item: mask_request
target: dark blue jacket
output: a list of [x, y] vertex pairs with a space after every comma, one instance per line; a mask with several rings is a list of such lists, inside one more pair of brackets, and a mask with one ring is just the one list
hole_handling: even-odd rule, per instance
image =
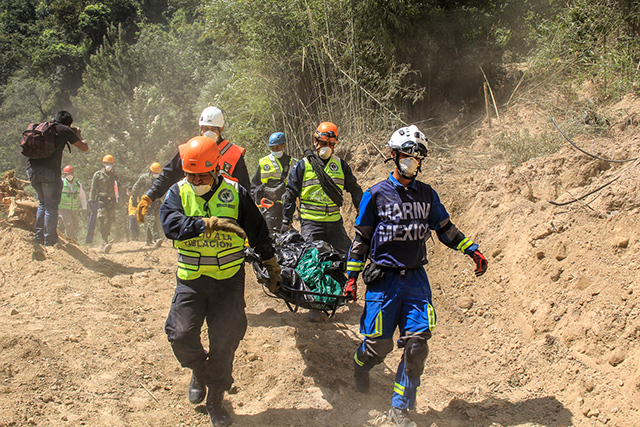
[[[177, 184], [170, 187], [164, 202], [160, 208], [159, 214], [163, 230], [167, 238], [173, 240], [186, 240], [197, 237], [205, 231], [205, 224], [200, 217], [192, 217], [186, 216], [181, 201], [179, 188]], [[243, 228], [247, 236], [249, 244], [262, 259], [266, 260], [274, 256], [274, 252], [266, 223], [255, 204], [244, 187], [238, 185], [238, 190], [240, 199], [238, 221], [239, 225]], [[207, 200], [211, 198], [220, 184], [222, 177], [218, 176], [217, 184], [213, 186], [212, 190], [201, 197]]]
[[[302, 192], [302, 187], [305, 168], [304, 158], [297, 162], [291, 170], [289, 174], [287, 186], [287, 191], [283, 197], [283, 218], [290, 221], [293, 217], [296, 206], [295, 202]], [[363, 192], [354, 175], [351, 169], [344, 159], [340, 159], [341, 165], [344, 175], [344, 189], [351, 194], [352, 202], [357, 209], [361, 201]], [[330, 159], [324, 160], [315, 155], [326, 165]]]
[[[359, 261], [365, 261], [369, 255], [372, 262], [386, 267], [399, 268], [419, 268], [427, 263], [426, 242], [433, 229], [441, 242], [453, 249], [458, 249], [469, 241], [451, 222], [448, 214], [437, 193], [429, 185], [416, 180], [412, 181], [406, 188], [390, 174], [387, 180], [379, 182], [366, 191], [363, 196], [355, 226], [356, 235], [351, 248], [349, 259]], [[466, 254], [472, 254], [479, 246], [473, 243], [462, 251]]]

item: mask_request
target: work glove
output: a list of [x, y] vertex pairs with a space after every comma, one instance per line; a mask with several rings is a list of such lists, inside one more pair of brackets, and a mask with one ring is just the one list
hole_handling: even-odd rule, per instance
[[357, 300], [357, 281], [356, 277], [350, 277], [346, 285], [344, 293], [344, 296], [347, 297], [347, 301], [351, 300], [354, 302], [358, 301]]
[[479, 250], [475, 250], [472, 254], [469, 254], [473, 259], [476, 265], [475, 274], [477, 277], [481, 276], [486, 272], [487, 268], [487, 260]]
[[267, 270], [269, 276], [269, 280], [267, 284], [268, 288], [270, 292], [275, 293], [279, 287], [279, 284], [282, 282], [281, 269], [280, 265], [279, 265], [275, 256], [269, 259], [262, 262]]
[[152, 201], [147, 195], [143, 195], [140, 201], [137, 206], [136, 211], [136, 217], [138, 222], [140, 223], [144, 223], [145, 221], [144, 217], [147, 215], [149, 207], [152, 202]]
[[246, 234], [240, 225], [234, 219], [228, 218], [222, 218], [213, 216], [208, 218], [202, 218], [205, 224], [206, 229], [204, 230], [207, 232], [221, 231], [225, 232], [234, 233], [243, 239], [246, 239]]
[[286, 219], [285, 218], [282, 222], [282, 227], [281, 225], [280, 233], [286, 233], [290, 228], [290, 220]]

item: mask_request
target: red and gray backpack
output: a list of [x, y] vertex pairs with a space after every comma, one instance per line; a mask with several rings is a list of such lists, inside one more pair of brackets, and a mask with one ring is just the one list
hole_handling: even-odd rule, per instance
[[20, 145], [22, 154], [32, 159], [41, 159], [50, 157], [55, 152], [55, 142], [57, 134], [55, 123], [46, 121], [42, 123], [31, 123], [23, 133]]

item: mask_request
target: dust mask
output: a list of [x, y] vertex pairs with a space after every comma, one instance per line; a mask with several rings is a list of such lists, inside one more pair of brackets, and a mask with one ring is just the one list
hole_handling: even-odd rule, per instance
[[274, 157], [279, 159], [280, 158], [283, 156], [284, 152], [285, 151], [271, 151], [271, 153]]
[[325, 160], [332, 156], [331, 155], [333, 150], [329, 147], [322, 147], [318, 149], [318, 155], [321, 159]]
[[152, 177], [155, 179], [156, 178], [158, 178], [159, 174], [160, 173], [152, 173]]
[[67, 175], [66, 178], [68, 182], [72, 182], [74, 179], [74, 175], [70, 174], [71, 175]]
[[419, 161], [413, 157], [407, 157], [399, 160], [398, 163], [400, 175], [408, 179], [413, 178], [417, 173], [419, 165]]
[[204, 137], [205, 136], [212, 139], [217, 143], [221, 138], [218, 134], [212, 131], [207, 131], [204, 133]]
[[201, 196], [205, 194], [211, 190], [212, 186], [211, 182], [210, 184], [202, 185], [195, 185], [191, 184], [193, 188], [195, 193], [197, 196]]
[[105, 165], [105, 169], [108, 173], [109, 172], [113, 169], [113, 164], [107, 164]]

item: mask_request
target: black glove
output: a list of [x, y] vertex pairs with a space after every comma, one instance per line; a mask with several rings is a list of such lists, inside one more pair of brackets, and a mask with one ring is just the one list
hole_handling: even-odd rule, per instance
[[486, 272], [487, 268], [487, 260], [479, 250], [475, 250], [472, 255], [471, 253], [470, 255], [473, 259], [476, 265], [475, 274], [477, 277], [481, 276]]
[[282, 227], [281, 225], [280, 233], [286, 233], [290, 228], [290, 220], [286, 219], [285, 218], [282, 222]]

